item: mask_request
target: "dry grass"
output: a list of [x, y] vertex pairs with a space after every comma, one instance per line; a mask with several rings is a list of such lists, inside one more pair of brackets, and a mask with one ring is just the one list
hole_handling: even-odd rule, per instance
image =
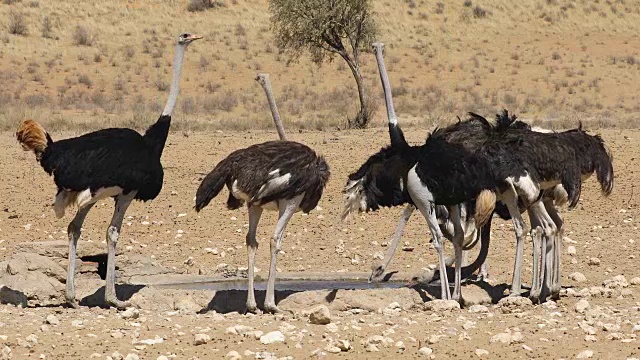
[[[351, 75], [341, 61], [317, 67], [306, 58], [293, 65], [273, 46], [266, 0], [198, 1], [194, 0], [137, 2], [101, 1], [79, 5], [69, 0], [45, 2], [3, 0], [0, 12], [0, 129], [12, 129], [21, 116], [28, 115], [56, 127], [80, 129], [127, 125], [141, 129], [155, 120], [168, 93], [175, 36], [186, 30], [206, 37], [192, 45], [187, 52], [176, 116], [176, 129], [267, 128], [271, 126], [265, 97], [254, 78], [257, 71], [270, 73], [281, 112], [290, 127], [301, 129], [341, 129], [357, 111], [357, 96]], [[451, 2], [427, 0], [407, 0], [393, 5], [385, 0], [374, 1], [381, 28], [380, 40], [387, 44], [386, 56], [398, 114], [404, 123], [424, 127], [451, 121], [471, 110], [490, 116], [504, 106], [524, 118], [561, 127], [577, 123], [577, 119], [601, 126], [635, 127], [640, 116], [640, 37], [640, 3], [628, 1], [592, 2], [573, 0], [534, 1], [470, 0]], [[372, 126], [383, 125], [382, 97], [375, 62], [371, 54], [362, 55], [362, 70], [372, 99], [379, 105]], [[21, 23], [25, 30], [11, 31], [11, 23]], [[204, 11], [188, 11], [201, 3]]]

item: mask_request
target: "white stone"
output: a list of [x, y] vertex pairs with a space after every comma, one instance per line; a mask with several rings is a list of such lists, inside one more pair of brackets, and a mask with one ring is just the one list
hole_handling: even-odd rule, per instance
[[589, 266], [590, 265], [595, 266], [600, 265], [600, 259], [595, 257], [591, 257], [593, 258], [589, 258], [587, 262]]
[[236, 351], [229, 351], [226, 355], [225, 357], [228, 359], [235, 360], [241, 359], [243, 357]]
[[311, 310], [311, 312], [309, 316], [309, 320], [311, 324], [322, 325], [326, 325], [331, 323], [331, 315], [330, 311], [326, 305], [320, 305], [315, 308]]
[[156, 360], [168, 360], [170, 359], [166, 356], [163, 355], [159, 356], [158, 356]]
[[609, 289], [616, 289], [625, 288], [629, 286], [629, 284], [626, 279], [623, 275], [617, 275], [610, 279], [605, 280], [603, 283], [604, 286]]
[[345, 351], [345, 352], [351, 349], [351, 345], [349, 341], [347, 340], [337, 340], [335, 346], [338, 347], [341, 351]]
[[579, 272], [575, 272], [571, 274], [570, 273], [569, 278], [572, 280], [578, 282], [578, 283], [587, 281], [586, 276], [583, 274]]
[[123, 319], [137, 319], [139, 316], [139, 311], [137, 308], [133, 307], [128, 307], [124, 312], [120, 313], [120, 317]]
[[575, 246], [568, 246], [567, 249], [567, 254], [571, 256], [575, 256], [577, 252], [576, 253], [576, 249]]
[[423, 347], [418, 350], [418, 351], [421, 355], [426, 356], [430, 356], [433, 352], [433, 350], [431, 348], [427, 347]]
[[574, 308], [576, 312], [580, 313], [584, 313], [590, 306], [589, 302], [587, 300], [583, 299], [580, 299], [576, 304]]
[[285, 336], [279, 331], [272, 331], [260, 337], [260, 341], [261, 343], [266, 345], [276, 343], [281, 343], [285, 341]]
[[490, 354], [489, 353], [487, 350], [478, 348], [478, 349], [475, 350], [475, 354], [479, 357], [485, 356]]
[[632, 285], [640, 285], [640, 277], [635, 277], [633, 278], [628, 282]]
[[467, 310], [471, 313], [484, 313], [488, 312], [488, 307], [483, 305], [475, 304], [477, 305], [473, 305]]
[[194, 345], [202, 345], [208, 343], [211, 339], [209, 335], [208, 334], [204, 334], [200, 333], [194, 336]]
[[501, 342], [499, 343], [509, 344], [511, 340], [511, 334], [507, 333], [499, 333], [494, 335], [489, 339], [490, 343], [494, 343]]
[[130, 353], [126, 355], [125, 360], [138, 360], [140, 359], [138, 355], [134, 353]]
[[593, 357], [594, 352], [591, 350], [585, 350], [577, 354], [576, 358], [579, 359], [587, 359]]
[[425, 304], [425, 308], [432, 311], [437, 312], [450, 311], [460, 309], [460, 305], [457, 301], [453, 300], [447, 300], [437, 299], [428, 302]]
[[53, 325], [57, 325], [59, 324], [59, 320], [58, 319], [55, 315], [51, 314], [47, 316], [45, 322], [48, 324]]

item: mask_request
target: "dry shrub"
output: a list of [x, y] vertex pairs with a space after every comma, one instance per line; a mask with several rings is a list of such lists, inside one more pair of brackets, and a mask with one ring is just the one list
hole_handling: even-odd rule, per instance
[[53, 24], [49, 16], [45, 16], [43, 19], [42, 24], [42, 37], [47, 38], [53, 38]]
[[222, 1], [208, 0], [190, 0], [190, 1], [187, 7], [187, 11], [194, 12], [198, 12], [203, 11], [214, 8], [225, 6], [223, 2]]
[[95, 41], [95, 37], [92, 32], [87, 26], [83, 25], [77, 25], [73, 33], [73, 40], [76, 45], [87, 46], [92, 46]]
[[25, 17], [23, 13], [11, 9], [9, 12], [9, 19], [8, 30], [10, 34], [19, 35], [27, 35], [28, 29]]

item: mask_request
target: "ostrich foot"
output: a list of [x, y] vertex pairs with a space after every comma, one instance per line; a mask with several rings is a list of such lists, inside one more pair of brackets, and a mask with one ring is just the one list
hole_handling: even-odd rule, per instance
[[80, 307], [76, 300], [74, 299], [67, 299], [66, 304], [67, 307], [75, 309], [79, 309]]
[[105, 299], [106, 303], [111, 306], [116, 308], [119, 310], [123, 310], [133, 305], [130, 302], [126, 301], [121, 301], [114, 297], [115, 298], [109, 298]]

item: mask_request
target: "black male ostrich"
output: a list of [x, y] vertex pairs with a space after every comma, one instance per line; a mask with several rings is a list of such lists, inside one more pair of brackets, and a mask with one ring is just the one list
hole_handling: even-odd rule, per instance
[[254, 271], [255, 255], [258, 245], [256, 237], [257, 226], [263, 210], [278, 210], [279, 216], [274, 235], [270, 243], [271, 256], [267, 289], [264, 305], [264, 311], [276, 313], [280, 311], [275, 304], [276, 256], [281, 249], [285, 229], [287, 224], [295, 212], [301, 211], [308, 213], [317, 206], [330, 175], [329, 166], [322, 156], [318, 156], [310, 147], [297, 142], [284, 140], [284, 132], [267, 77], [259, 75], [257, 79], [263, 87], [267, 95], [276, 127], [282, 140], [256, 144], [233, 152], [217, 164], [211, 172], [204, 178], [197, 191], [195, 208], [198, 212], [208, 205], [211, 200], [216, 197], [225, 185], [229, 191], [227, 206], [230, 210], [239, 209], [246, 201], [249, 214], [249, 227], [246, 239], [248, 254], [248, 277], [249, 285], [246, 303], [247, 311], [256, 313], [257, 307], [254, 291]]
[[[350, 175], [344, 191], [346, 200], [344, 217], [354, 210], [361, 211], [374, 210], [382, 206], [392, 206], [407, 203], [415, 205], [427, 220], [439, 258], [440, 272], [443, 277], [441, 284], [442, 298], [451, 299], [441, 242], [443, 235], [438, 222], [436, 204], [447, 206], [454, 228], [453, 243], [457, 253], [462, 251], [466, 234], [462, 227], [460, 204], [475, 200], [475, 213], [476, 223], [479, 228], [486, 223], [494, 209], [496, 197], [494, 193], [496, 186], [488, 163], [474, 153], [466, 151], [462, 146], [446, 141], [448, 128], [438, 129], [431, 134], [422, 146], [410, 146], [406, 141], [398, 125], [393, 105], [388, 77], [384, 65], [382, 53], [384, 44], [374, 42], [373, 46], [380, 72], [387, 107], [391, 144], [374, 155], [355, 173]], [[460, 298], [461, 264], [457, 256], [454, 295], [455, 300]], [[410, 207], [405, 210], [403, 220], [407, 220]], [[385, 164], [384, 169], [379, 166]]]
[[31, 150], [47, 173], [54, 176], [54, 181], [58, 189], [55, 199], [54, 208], [57, 218], [63, 217], [67, 206], [77, 205], [78, 211], [68, 226], [69, 247], [66, 289], [66, 301], [74, 308], [78, 307], [75, 297], [74, 280], [77, 243], [85, 217], [96, 202], [107, 197], [113, 197], [115, 201], [115, 210], [107, 234], [108, 252], [105, 297], [106, 303], [121, 309], [127, 307], [129, 303], [118, 300], [115, 291], [115, 259], [116, 247], [124, 216], [128, 207], [133, 200], [149, 201], [155, 198], [161, 190], [163, 182], [163, 169], [161, 163], [161, 157], [170, 126], [171, 117], [179, 90], [179, 83], [185, 50], [190, 43], [203, 37], [187, 33], [179, 36], [176, 46], [173, 68], [173, 77], [169, 97], [163, 112], [155, 124], [151, 125], [143, 135], [131, 129], [123, 128], [112, 128], [99, 130], [78, 137], [56, 141], [51, 138], [41, 125], [31, 120], [26, 120], [21, 123], [16, 133], [17, 138], [25, 150]]

